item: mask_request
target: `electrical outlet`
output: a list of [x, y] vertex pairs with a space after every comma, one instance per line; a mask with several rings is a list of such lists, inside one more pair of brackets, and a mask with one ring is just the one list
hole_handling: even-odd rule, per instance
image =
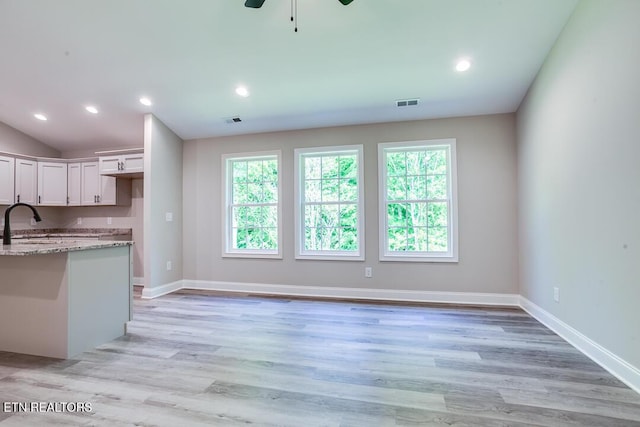
[[77, 219], [77, 225], [82, 225], [82, 219], [83, 218], [79, 217]]
[[559, 302], [559, 287], [554, 287], [553, 290], [553, 297], [555, 302]]
[[112, 217], [107, 217], [107, 225], [112, 225]]
[[365, 267], [365, 277], [368, 278], [372, 278], [372, 267]]
[[172, 269], [172, 263], [171, 261], [167, 261], [166, 263], [166, 267], [167, 271], [171, 271]]
[[165, 216], [166, 220], [166, 222], [171, 222], [173, 221], [173, 217], [172, 212], [166, 212]]
[[31, 226], [35, 226], [36, 224], [36, 220], [33, 218], [30, 219], [30, 224]]

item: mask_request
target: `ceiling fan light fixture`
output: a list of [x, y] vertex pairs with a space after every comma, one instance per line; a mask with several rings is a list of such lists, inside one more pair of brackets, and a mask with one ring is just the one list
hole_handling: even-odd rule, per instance
[[246, 0], [244, 4], [246, 8], [247, 7], [254, 8], [259, 8], [263, 5], [265, 0]]
[[348, 5], [354, 0], [339, 0], [340, 2], [341, 3], [346, 6], [347, 5]]

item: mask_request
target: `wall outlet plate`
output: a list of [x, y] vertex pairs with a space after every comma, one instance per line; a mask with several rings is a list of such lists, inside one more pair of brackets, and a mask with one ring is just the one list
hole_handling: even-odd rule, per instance
[[166, 212], [165, 216], [166, 222], [172, 222], [173, 220], [173, 216], [172, 212]]
[[365, 277], [368, 278], [372, 278], [372, 267], [365, 267]]
[[83, 218], [79, 217], [77, 219], [77, 225], [81, 225], [82, 223], [82, 219]]
[[107, 225], [112, 225], [112, 217], [107, 217]]
[[554, 287], [553, 290], [553, 297], [555, 302], [559, 302], [559, 287]]

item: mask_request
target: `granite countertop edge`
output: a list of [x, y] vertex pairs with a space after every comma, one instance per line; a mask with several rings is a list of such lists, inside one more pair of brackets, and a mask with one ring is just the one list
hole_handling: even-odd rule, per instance
[[134, 244], [134, 241], [114, 240], [89, 240], [87, 241], [74, 241], [30, 244], [26, 242], [14, 242], [10, 245], [2, 245], [0, 251], [0, 256], [18, 256], [41, 255], [70, 252], [113, 247], [129, 246]]
[[[42, 229], [24, 229], [12, 231], [12, 239], [29, 238], [69, 237], [93, 237], [97, 238], [111, 236], [129, 235], [133, 232], [131, 228], [48, 228], [50, 229], [44, 228]], [[1, 229], [0, 231], [0, 237], [2, 234]]]

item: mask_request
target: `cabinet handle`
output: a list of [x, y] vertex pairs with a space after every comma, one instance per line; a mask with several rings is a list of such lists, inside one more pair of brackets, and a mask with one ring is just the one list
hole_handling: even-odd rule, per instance
[[94, 203], [97, 203], [97, 197], [98, 196], [94, 195]]
[[98, 203], [100, 203], [101, 196], [99, 195], [98, 194], [97, 199]]
[[17, 201], [19, 204], [20, 200], [20, 194], [18, 194], [17, 197]]
[[42, 203], [41, 202], [41, 196], [38, 196], [38, 204]]
[[66, 202], [68, 206], [70, 202], [70, 198], [68, 197], [67, 197], [67, 201]]

